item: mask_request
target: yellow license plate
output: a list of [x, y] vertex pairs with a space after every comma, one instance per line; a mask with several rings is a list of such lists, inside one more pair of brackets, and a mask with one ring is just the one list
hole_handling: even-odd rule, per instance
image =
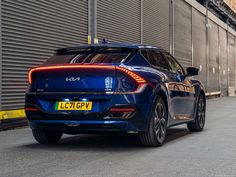
[[55, 110], [92, 110], [92, 102], [56, 102], [55, 106]]

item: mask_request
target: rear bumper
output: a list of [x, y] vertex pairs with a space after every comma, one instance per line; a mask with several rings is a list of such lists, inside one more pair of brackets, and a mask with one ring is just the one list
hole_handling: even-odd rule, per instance
[[[123, 131], [142, 131], [146, 130], [149, 119], [151, 113], [153, 100], [152, 92], [152, 88], [148, 87], [140, 94], [131, 94], [109, 95], [94, 95], [90, 94], [84, 95], [66, 94], [62, 95], [38, 94], [26, 94], [26, 107], [36, 108], [36, 111], [26, 111], [26, 116], [30, 123], [31, 128], [54, 128], [66, 130], [72, 129], [78, 131], [88, 131], [96, 129], [97, 130], [114, 131], [112, 130]], [[54, 107], [55, 101], [62, 100], [66, 98], [71, 100], [77, 96], [77, 99], [86, 98], [90, 101], [93, 101], [94, 104], [97, 103], [98, 109], [86, 112], [82, 111], [55, 111]], [[131, 115], [127, 117], [123, 116], [110, 116], [110, 108], [123, 107], [121, 106], [130, 107], [134, 107], [135, 111]]]
[[86, 115], [80, 114], [76, 115], [54, 114], [47, 114], [39, 111], [35, 112], [31, 111], [26, 111], [26, 115], [32, 129], [38, 129], [42, 128], [49, 129], [59, 129], [65, 131], [69, 131], [70, 129], [74, 131], [81, 131], [85, 132], [87, 131], [88, 133], [92, 131], [121, 131], [125, 132], [130, 131], [142, 131], [146, 129], [148, 120], [146, 116], [145, 116], [139, 111], [135, 112], [132, 116], [132, 117], [125, 119], [121, 118], [111, 119], [105, 119], [107, 118], [105, 113], [95, 114], [90, 114]]
[[98, 120], [82, 121], [78, 121], [58, 120], [32, 120], [34, 121], [30, 121], [30, 127], [33, 129], [46, 129], [59, 130], [64, 132], [65, 133], [72, 133], [70, 134], [79, 133], [84, 133], [105, 132], [119, 132], [140, 131], [140, 127], [136, 127], [135, 125], [128, 121], [121, 120], [107, 121], [102, 120], [96, 121]]

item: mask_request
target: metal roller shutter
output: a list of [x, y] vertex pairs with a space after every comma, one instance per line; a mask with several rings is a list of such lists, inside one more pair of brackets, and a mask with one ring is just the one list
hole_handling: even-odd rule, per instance
[[141, 1], [139, 0], [98, 0], [97, 3], [97, 31], [98, 37], [100, 40], [104, 38], [106, 38], [109, 42], [113, 41], [114, 42], [125, 42], [140, 43], [141, 37]]
[[195, 9], [193, 9], [192, 14], [192, 20], [193, 44], [193, 63], [194, 67], [196, 67], [200, 69], [199, 74], [200, 75], [196, 77], [204, 84], [205, 88], [206, 86], [206, 82], [207, 82], [206, 78], [207, 76], [207, 72], [206, 65], [207, 67], [206, 58], [206, 19], [204, 15]]
[[169, 51], [169, 0], [144, 0], [143, 3], [143, 43], [161, 47]]
[[226, 30], [220, 27], [219, 28], [219, 37], [220, 53], [220, 84], [222, 96], [227, 96], [228, 90], [227, 73], [227, 35]]
[[48, 57], [52, 55], [55, 49], [72, 44], [85, 43], [87, 39], [88, 13], [88, 4], [87, 0], [69, 0], [65, 1], [59, 0], [47, 0], [49, 1], [41, 0], [26, 1], [16, 0], [2, 0], [2, 64], [3, 68], [2, 75], [2, 108], [3, 110], [23, 108], [24, 102], [24, 93], [27, 86], [27, 72], [30, 68], [43, 63]]
[[235, 51], [234, 47], [235, 43], [234, 40], [234, 36], [232, 34], [228, 33], [228, 38], [229, 56], [228, 60], [229, 64], [229, 87], [235, 87], [235, 53], [234, 49]]
[[184, 67], [187, 67], [192, 65], [192, 45], [191, 32], [192, 34], [191, 27], [191, 6], [188, 4], [183, 0], [175, 0], [174, 3], [174, 51], [175, 56]]
[[218, 47], [219, 42], [218, 33], [219, 33], [219, 29], [217, 24], [210, 20], [209, 21], [210, 26], [209, 29], [208, 34], [209, 40], [208, 38], [209, 50], [209, 62], [208, 73], [209, 71], [208, 77], [209, 75], [208, 84], [208, 88], [207, 92], [213, 92], [218, 91], [220, 90], [219, 85], [219, 45]]

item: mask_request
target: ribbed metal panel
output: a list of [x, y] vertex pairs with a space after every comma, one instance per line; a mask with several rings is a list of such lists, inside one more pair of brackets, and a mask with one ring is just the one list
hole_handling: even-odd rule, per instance
[[52, 55], [55, 49], [69, 45], [81, 43], [86, 43], [87, 38], [88, 14], [88, 4], [87, 0], [69, 0], [65, 1], [59, 0], [47, 0], [49, 1], [41, 0], [24, 1], [18, 0], [2, 0], [2, 64], [3, 68], [2, 75], [2, 110], [23, 108], [24, 100], [24, 94], [27, 84], [27, 72], [29, 68], [42, 64], [48, 57]]
[[98, 37], [100, 40], [104, 38], [106, 38], [110, 43], [110, 41], [117, 42], [125, 42], [140, 43], [141, 41], [141, 1], [139, 0], [98, 0], [97, 3], [97, 33]]
[[228, 90], [227, 73], [227, 35], [226, 30], [220, 27], [219, 28], [219, 37], [220, 53], [220, 84], [222, 96], [227, 96]]
[[207, 76], [207, 72], [206, 65], [207, 67], [206, 58], [206, 19], [204, 15], [198, 11], [194, 9], [193, 8], [192, 15], [192, 20], [193, 44], [193, 63], [194, 67], [196, 67], [200, 69], [199, 76], [195, 77], [197, 78], [203, 83], [206, 88], [206, 82], [207, 82], [206, 78]]
[[208, 82], [208, 92], [213, 92], [218, 91], [220, 90], [219, 85], [219, 44], [218, 46], [219, 42], [218, 31], [219, 33], [218, 25], [212, 21], [210, 19], [208, 23], [210, 24], [209, 29], [208, 35], [209, 39], [208, 43], [209, 45], [209, 62], [208, 73], [209, 71], [208, 77], [209, 75]]
[[235, 87], [235, 51], [234, 47], [235, 45], [234, 36], [232, 34], [228, 33], [228, 38], [229, 52], [229, 56], [228, 60], [229, 64], [229, 87]]
[[192, 34], [191, 27], [191, 6], [188, 4], [183, 0], [175, 0], [174, 3], [174, 50], [175, 56], [181, 64], [185, 67], [191, 66], [192, 64], [192, 49], [191, 32]]
[[169, 4], [169, 0], [144, 0], [143, 3], [143, 43], [161, 47], [169, 51]]

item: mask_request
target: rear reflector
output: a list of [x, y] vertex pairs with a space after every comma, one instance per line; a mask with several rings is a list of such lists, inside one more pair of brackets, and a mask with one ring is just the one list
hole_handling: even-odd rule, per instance
[[39, 109], [37, 108], [25, 108], [25, 111], [39, 111]]
[[135, 112], [135, 108], [110, 108], [110, 110], [108, 111], [113, 112]]

